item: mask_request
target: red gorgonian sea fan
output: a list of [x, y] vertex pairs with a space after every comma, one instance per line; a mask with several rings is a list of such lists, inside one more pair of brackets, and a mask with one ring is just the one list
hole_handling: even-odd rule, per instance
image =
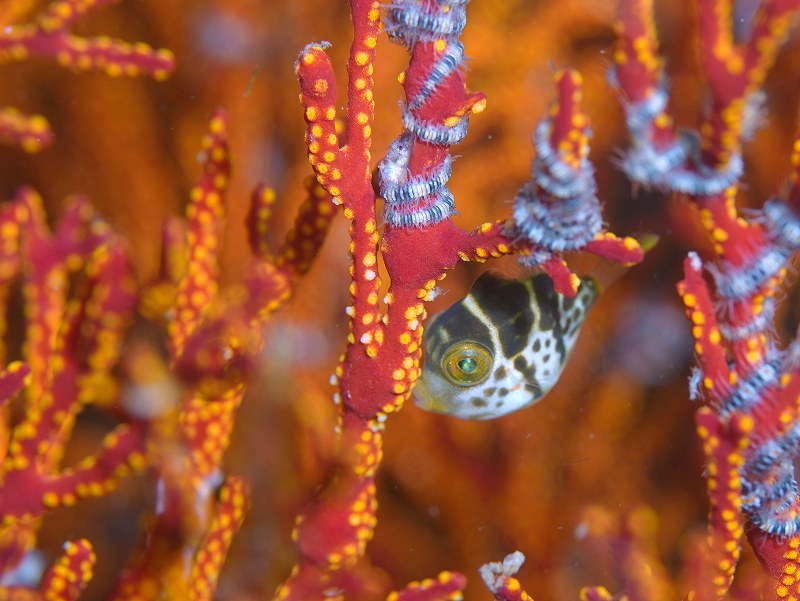
[[[390, 36], [408, 47], [412, 57], [402, 79], [407, 99], [402, 108], [403, 131], [379, 166], [380, 190], [386, 201], [381, 236], [371, 175], [370, 153], [374, 108], [372, 76], [381, 16], [379, 2], [356, 0], [350, 2], [355, 36], [348, 62], [347, 102], [341, 128], [337, 128], [336, 82], [324, 42], [306, 46], [296, 63], [306, 120], [309, 159], [318, 180], [350, 221], [351, 272], [348, 345], [335, 372], [335, 401], [339, 407], [340, 463], [324, 492], [299, 516], [293, 535], [301, 556], [289, 579], [278, 589], [278, 599], [303, 599], [330, 594], [341, 597], [353, 585], [349, 571], [363, 555], [376, 525], [376, 473], [382, 458], [382, 439], [389, 415], [401, 409], [420, 374], [421, 344], [425, 307], [437, 285], [459, 261], [481, 261], [511, 253], [525, 254], [527, 263], [539, 265], [554, 278], [556, 289], [573, 296], [579, 283], [562, 258], [562, 251], [584, 249], [629, 264], [643, 258], [637, 241], [605, 232], [595, 214], [594, 184], [587, 161], [588, 121], [580, 110], [580, 76], [571, 70], [556, 75], [558, 98], [536, 141], [542, 155], [534, 167], [534, 180], [517, 199], [521, 219], [487, 223], [468, 233], [451, 221], [456, 201], [446, 186], [451, 170], [450, 148], [466, 135], [469, 115], [483, 111], [485, 96], [465, 89], [464, 50], [459, 38], [466, 22], [465, 1], [396, 1], [387, 8], [386, 27]], [[403, 598], [442, 598], [460, 590], [464, 577], [450, 574], [437, 580], [435, 592], [415, 586], [399, 594]], [[381, 302], [378, 258], [382, 258], [391, 284]], [[574, 178], [581, 184], [571, 188], [568, 182]]]
[[[377, 473], [382, 464], [385, 428], [408, 399], [421, 372], [423, 327], [429, 306], [446, 274], [460, 263], [517, 254], [525, 265], [543, 269], [563, 295], [575, 294], [578, 282], [564, 255], [578, 250], [628, 264], [643, 258], [637, 241], [607, 232], [589, 153], [590, 123], [582, 107], [582, 76], [568, 68], [555, 73], [556, 99], [533, 133], [535, 156], [530, 180], [522, 185], [508, 217], [464, 231], [452, 221], [460, 202], [447, 186], [455, 165], [450, 150], [467, 136], [469, 120], [484, 110], [487, 99], [466, 89], [465, 47], [466, 1], [398, 0], [384, 7], [373, 1], [351, 0], [354, 41], [349, 54], [346, 105], [341, 112], [327, 43], [308, 44], [297, 59], [308, 155], [314, 174], [293, 228], [278, 248], [268, 244], [275, 193], [262, 185], [253, 194], [246, 220], [251, 260], [243, 283], [222, 289], [218, 256], [231, 173], [227, 117], [219, 110], [210, 119], [201, 152], [202, 174], [192, 189], [183, 219], [164, 225], [161, 269], [153, 280], [137, 285], [123, 240], [79, 198], [49, 227], [36, 192], [24, 187], [2, 212], [1, 295], [6, 300], [21, 281], [28, 329], [21, 362], [11, 362], [0, 378], [5, 408], [18, 393], [25, 413], [7, 411], [0, 505], [4, 519], [0, 542], [4, 564], [3, 595], [73, 599], [87, 582], [95, 558], [88, 540], [75, 539], [37, 583], [22, 583], [17, 567], [34, 546], [41, 516], [103, 494], [132, 473], [144, 474], [160, 501], [144, 528], [135, 558], [114, 584], [111, 598], [211, 598], [232, 536], [243, 520], [249, 496], [243, 479], [225, 473], [223, 459], [264, 338], [264, 322], [289, 299], [298, 279], [306, 273], [339, 209], [348, 221], [350, 264], [347, 343], [333, 377], [338, 452], [324, 483], [298, 516], [293, 535], [298, 550], [297, 565], [277, 591], [277, 598], [355, 597], [378, 579], [362, 561], [378, 524]], [[710, 236], [711, 253], [689, 255], [679, 289], [692, 324], [700, 366], [693, 381], [704, 402], [696, 417], [708, 464], [709, 542], [691, 585], [695, 597], [716, 598], [728, 591], [745, 530], [757, 554], [778, 579], [777, 597], [795, 596], [798, 540], [797, 496], [793, 462], [797, 444], [797, 345], [781, 348], [773, 330], [777, 294], [791, 273], [786, 267], [800, 241], [795, 175], [789, 191], [767, 200], [758, 216], [745, 218], [733, 204], [745, 166], [740, 153], [764, 77], [798, 12], [794, 2], [767, 1], [756, 15], [748, 43], [735, 45], [729, 30], [731, 2], [705, 0], [700, 3], [700, 47], [713, 98], [698, 132], [678, 130], [669, 110], [667, 81], [656, 47], [655, 29], [647, 2], [623, 2], [612, 82], [622, 95], [632, 145], [620, 164], [633, 182], [689, 196]], [[2, 61], [46, 55], [73, 69], [100, 69], [114, 75], [145, 73], [161, 78], [173, 68], [171, 54], [137, 45], [73, 36], [68, 30], [81, 15], [108, 2], [54, 2], [34, 18], [29, 1], [0, 6], [0, 22], [7, 27]], [[376, 52], [382, 30], [410, 51], [398, 136], [381, 162], [372, 159]], [[99, 452], [71, 468], [60, 461], [78, 413], [89, 403], [115, 421]], [[439, 599], [457, 596], [465, 583], [461, 573], [445, 572], [390, 594], [392, 599]], [[500, 564], [486, 564], [482, 576], [497, 599], [527, 598], [513, 575], [523, 557], [514, 553]], [[10, 111], [0, 121], [6, 139], [34, 151], [51, 136], [40, 118], [25, 119]], [[153, 323], [165, 342], [161, 354], [126, 337], [135, 322]], [[648, 565], [631, 559], [626, 596], [643, 599], [644, 579], [630, 567]], [[624, 536], [641, 543], [641, 528], [625, 525]], [[609, 599], [600, 587], [585, 590], [586, 599]], [[646, 554], [630, 548], [619, 554], [639, 560]]]
[[[0, 64], [39, 58], [55, 59], [62, 66], [76, 72], [101, 71], [112, 77], [149, 75], [158, 80], [165, 80], [174, 69], [175, 58], [168, 49], [155, 49], [144, 43], [129, 43], [106, 36], [88, 38], [72, 34], [69, 28], [91, 10], [114, 3], [118, 0], [53, 0], [46, 8], [35, 14], [32, 3], [25, 0], [7, 0], [0, 8]], [[27, 116], [14, 107], [0, 108], [0, 142], [19, 145], [27, 152], [36, 152], [53, 142], [53, 133], [47, 119], [40, 115]]]

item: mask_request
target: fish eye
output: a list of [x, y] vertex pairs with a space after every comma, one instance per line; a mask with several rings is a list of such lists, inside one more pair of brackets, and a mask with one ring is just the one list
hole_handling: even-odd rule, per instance
[[488, 377], [491, 371], [493, 363], [493, 355], [486, 347], [478, 343], [468, 341], [454, 344], [445, 352], [442, 361], [443, 370], [449, 380], [454, 384], [460, 386], [470, 386], [480, 383]]

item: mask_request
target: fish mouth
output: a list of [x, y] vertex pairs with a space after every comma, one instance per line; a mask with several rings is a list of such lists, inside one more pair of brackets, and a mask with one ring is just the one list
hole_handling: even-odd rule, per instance
[[441, 397], [436, 395], [430, 388], [428, 384], [427, 379], [423, 377], [418, 380], [413, 390], [413, 396], [415, 405], [421, 409], [431, 412], [441, 414], [450, 414], [453, 408], [440, 400]]
[[429, 389], [425, 379], [422, 378], [418, 380], [413, 389], [414, 402], [416, 406], [426, 411], [441, 412], [441, 410], [437, 411], [434, 396]]

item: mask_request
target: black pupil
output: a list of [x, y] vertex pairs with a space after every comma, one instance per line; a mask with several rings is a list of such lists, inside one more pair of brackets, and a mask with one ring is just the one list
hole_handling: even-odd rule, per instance
[[467, 374], [474, 372], [478, 365], [476, 360], [473, 358], [464, 358], [459, 360], [457, 364], [461, 371]]

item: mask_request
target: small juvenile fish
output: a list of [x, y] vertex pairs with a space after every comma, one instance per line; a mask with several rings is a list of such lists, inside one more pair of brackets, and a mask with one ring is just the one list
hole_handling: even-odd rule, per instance
[[555, 292], [551, 279], [542, 273], [519, 280], [505, 279], [489, 272], [480, 276], [464, 299], [431, 318], [424, 334], [425, 358], [422, 375], [414, 390], [417, 405], [426, 410], [467, 419], [490, 419], [502, 416], [535, 403], [550, 391], [557, 382], [589, 309], [599, 294], [599, 287], [593, 278], [583, 277], [575, 298], [567, 298]]

